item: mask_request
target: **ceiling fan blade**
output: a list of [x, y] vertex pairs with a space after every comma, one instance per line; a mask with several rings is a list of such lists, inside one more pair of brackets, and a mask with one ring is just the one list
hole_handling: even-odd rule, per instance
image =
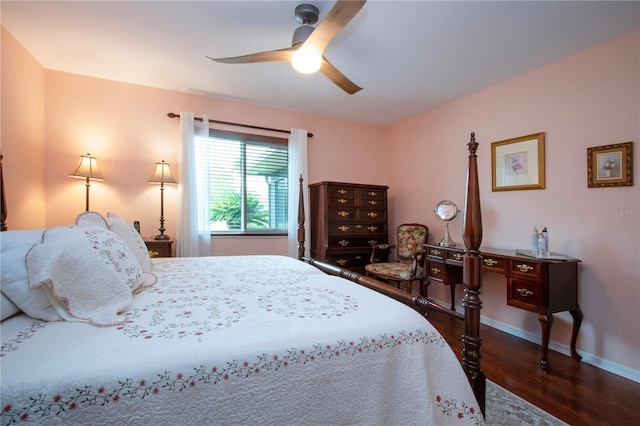
[[343, 74], [325, 58], [323, 56], [320, 72], [326, 76], [330, 80], [347, 93], [351, 95], [356, 93], [362, 89], [350, 80]]
[[303, 44], [305, 48], [312, 48], [319, 52], [323, 53], [326, 47], [333, 37], [345, 27], [355, 16], [365, 4], [367, 0], [338, 0], [334, 6], [320, 23], [317, 25], [315, 29]]
[[207, 58], [220, 63], [237, 64], [255, 63], [264, 62], [290, 62], [293, 54], [300, 46], [294, 46], [281, 49], [261, 52], [241, 56], [222, 58], [217, 58], [207, 57]]

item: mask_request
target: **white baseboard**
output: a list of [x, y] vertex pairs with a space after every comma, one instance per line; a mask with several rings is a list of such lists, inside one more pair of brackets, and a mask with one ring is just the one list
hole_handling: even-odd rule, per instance
[[[583, 351], [579, 351], [583, 362], [636, 382], [640, 383], [640, 371], [625, 366]], [[504, 323], [482, 316], [481, 317], [481, 323], [520, 338], [536, 344], [541, 345], [541, 336], [538, 334], [527, 332]], [[570, 356], [570, 346], [550, 339], [549, 345], [549, 349]], [[444, 306], [448, 306], [448, 302], [438, 300], [436, 301]], [[458, 312], [463, 313], [461, 307], [455, 306]]]

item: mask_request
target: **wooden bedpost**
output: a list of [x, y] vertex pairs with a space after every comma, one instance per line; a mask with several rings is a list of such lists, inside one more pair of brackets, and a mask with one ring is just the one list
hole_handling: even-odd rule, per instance
[[485, 409], [486, 379], [480, 363], [481, 356], [480, 349], [481, 345], [480, 332], [480, 315], [482, 304], [480, 297], [482, 257], [479, 250], [482, 239], [482, 226], [477, 167], [477, 157], [476, 152], [478, 144], [475, 140], [475, 133], [472, 132], [468, 143], [469, 157], [467, 180], [467, 190], [465, 200], [465, 212], [463, 226], [464, 234], [463, 238], [466, 248], [465, 255], [463, 259], [463, 283], [465, 287], [465, 295], [463, 299], [464, 314], [465, 318], [462, 338], [463, 344], [463, 368], [470, 381], [483, 414]]
[[299, 180], [299, 195], [298, 218], [298, 230], [297, 239], [298, 243], [297, 250], [297, 254], [298, 260], [303, 260], [305, 252], [305, 211], [304, 206], [303, 183], [303, 178], [301, 173]]

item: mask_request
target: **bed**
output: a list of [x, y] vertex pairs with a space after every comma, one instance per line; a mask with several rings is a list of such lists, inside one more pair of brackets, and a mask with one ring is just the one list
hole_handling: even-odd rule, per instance
[[[477, 205], [465, 219], [465, 242], [478, 245], [469, 249], [465, 261], [464, 360], [462, 366], [441, 335], [424, 318], [426, 311], [440, 308], [427, 298], [410, 296], [378, 281], [310, 259], [295, 259], [283, 256], [227, 256], [148, 259], [134, 229], [114, 214], [82, 213], [72, 226], [43, 230], [7, 231], [0, 234], [2, 250], [1, 396], [2, 424], [171, 424], [483, 424], [484, 376], [480, 368], [479, 309], [479, 268], [474, 256], [481, 238], [475, 164], [475, 141], [472, 134], [467, 202]], [[304, 236], [304, 212], [300, 211], [299, 226]], [[299, 258], [304, 252], [304, 239], [299, 237]], [[3, 228], [7, 215], [3, 200]]]

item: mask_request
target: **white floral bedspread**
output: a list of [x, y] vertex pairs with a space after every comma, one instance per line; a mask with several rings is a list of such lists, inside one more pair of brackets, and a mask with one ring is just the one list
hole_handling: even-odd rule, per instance
[[39, 321], [22, 314], [3, 321], [1, 328], [2, 347], [0, 355], [2, 424], [23, 423], [57, 424], [198, 425], [284, 425], [373, 424], [406, 425], [483, 424], [481, 412], [457, 358], [437, 331], [414, 310], [377, 293], [340, 278], [329, 276], [302, 262], [282, 256], [237, 256], [229, 257], [153, 259], [153, 271], [159, 279], [156, 285], [135, 296], [125, 325], [101, 329], [85, 323]]

